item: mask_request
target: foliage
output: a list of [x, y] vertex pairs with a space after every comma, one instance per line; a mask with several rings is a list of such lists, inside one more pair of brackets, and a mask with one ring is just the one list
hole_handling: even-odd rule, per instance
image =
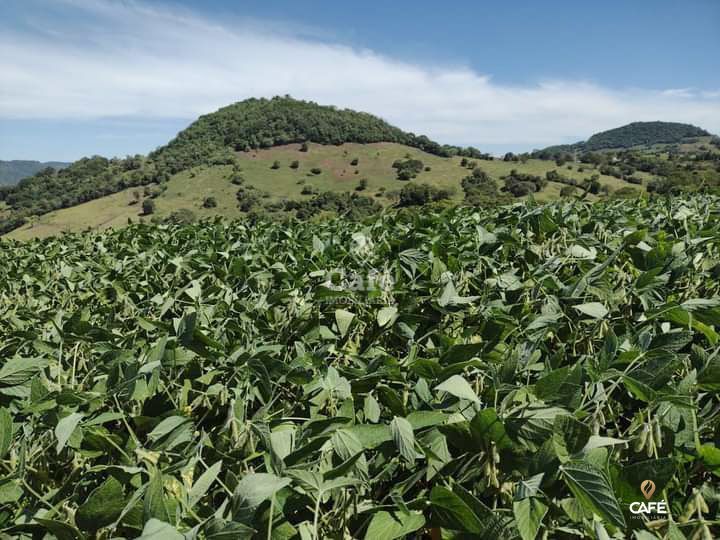
[[22, 179], [33, 175], [47, 168], [60, 169], [66, 167], [70, 163], [58, 162], [43, 162], [24, 160], [16, 160], [6, 161], [0, 160], [0, 185], [11, 185], [16, 183]]
[[511, 194], [515, 197], [522, 197], [542, 190], [547, 184], [547, 180], [539, 176], [525, 173], [521, 173], [514, 169], [507, 176], [503, 177], [504, 183], [502, 190]]
[[202, 204], [203, 208], [213, 208], [217, 207], [217, 201], [215, 197], [209, 196], [210, 197], [205, 197]]
[[625, 148], [642, 145], [651, 145], [661, 143], [670, 143], [679, 142], [686, 138], [710, 135], [707, 131], [688, 124], [656, 121], [654, 122], [636, 122], [617, 128], [595, 134], [588, 139], [584, 146], [588, 150], [596, 150], [608, 148]]
[[[437, 538], [685, 538], [718, 536], [718, 419], [720, 376], [718, 357], [720, 229], [717, 197], [614, 201], [592, 205], [577, 202], [384, 214], [367, 222], [336, 219], [318, 222], [203, 222], [187, 226], [132, 225], [123, 230], [21, 243], [0, 241], [0, 450], [3, 460], [1, 532], [11, 538], [200, 538], [397, 538], [427, 535]], [[656, 484], [655, 500], [668, 500], [673, 521], [632, 519], [627, 505], [645, 500], [638, 485], [647, 478]], [[366, 277], [376, 269], [391, 276], [390, 287], [348, 286], [338, 271]]]
[[402, 207], [413, 206], [420, 206], [434, 202], [449, 199], [452, 194], [447, 190], [439, 188], [423, 183], [419, 184], [413, 183], [409, 183], [400, 190], [398, 205]]
[[156, 205], [154, 200], [150, 199], [145, 199], [142, 204], [142, 206], [143, 214], [148, 215], [153, 214], [155, 211]]
[[220, 109], [214, 113], [201, 117], [169, 143], [151, 154], [150, 158], [164, 164], [163, 168], [176, 172], [208, 161], [212, 156], [220, 154], [228, 147], [237, 150], [249, 150], [296, 142], [304, 144], [303, 151], [307, 151], [307, 142], [326, 144], [386, 142], [396, 142], [441, 155], [441, 146], [424, 137], [419, 137], [401, 130], [370, 114], [332, 107], [294, 99], [286, 96], [269, 99], [249, 99]]
[[397, 170], [397, 178], [401, 180], [409, 180], [416, 177], [424, 169], [424, 165], [422, 161], [418, 159], [406, 158], [407, 159], [397, 160], [391, 166]]

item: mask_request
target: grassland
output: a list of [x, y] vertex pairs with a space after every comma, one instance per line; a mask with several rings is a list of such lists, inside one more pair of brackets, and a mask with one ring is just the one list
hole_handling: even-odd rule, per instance
[[[362, 194], [373, 196], [382, 204], [390, 204], [390, 199], [379, 194], [399, 190], [408, 183], [397, 179], [393, 161], [407, 157], [421, 160], [431, 170], [421, 172], [413, 182], [423, 182], [452, 191], [454, 200], [459, 202], [464, 196], [459, 182], [472, 171], [460, 165], [461, 157], [443, 158], [400, 144], [390, 143], [357, 144], [348, 143], [341, 145], [309, 144], [309, 152], [300, 152], [300, 145], [294, 144], [237, 153], [245, 184], [255, 187], [266, 195], [264, 202], [308, 198], [301, 192], [306, 185], [321, 191], [341, 192], [354, 191], [361, 179], [367, 180], [367, 188]], [[230, 182], [232, 166], [199, 166], [176, 174], [167, 183], [167, 189], [155, 199], [157, 217], [163, 218], [180, 209], [190, 209], [199, 217], [218, 215], [240, 217], [235, 195], [238, 187]], [[55, 211], [32, 219], [30, 223], [8, 234], [10, 238], [24, 239], [49, 236], [59, 233], [124, 226], [129, 220], [150, 219], [142, 214], [142, 199], [135, 205], [133, 192], [141, 189], [127, 190], [69, 208]], [[480, 160], [476, 163], [501, 185], [500, 177], [508, 174], [514, 169], [524, 173], [543, 176], [549, 171], [556, 169], [564, 176], [581, 180], [598, 172], [586, 164], [582, 173], [577, 163], [557, 168], [554, 162], [532, 159], [525, 162], [506, 162], [498, 159], [491, 161]], [[538, 201], [558, 199], [562, 184], [551, 183], [541, 192], [534, 195]], [[601, 175], [600, 182], [612, 192], [630, 185], [614, 177]], [[218, 203], [216, 208], [203, 208], [205, 197], [214, 197]], [[294, 160], [300, 163], [296, 170], [289, 166]], [[313, 168], [320, 168], [320, 174], [311, 173]], [[275, 161], [279, 162], [279, 169], [272, 168]], [[355, 159], [359, 160], [357, 166], [350, 164]]]

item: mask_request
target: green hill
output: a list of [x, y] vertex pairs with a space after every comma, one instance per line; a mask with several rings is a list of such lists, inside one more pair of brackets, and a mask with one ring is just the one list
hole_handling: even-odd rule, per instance
[[572, 144], [550, 146], [533, 154], [538, 157], [566, 152], [583, 152], [607, 150], [615, 150], [642, 147], [649, 149], [655, 145], [676, 144], [687, 142], [692, 142], [692, 139], [712, 136], [707, 130], [688, 124], [672, 122], [652, 121], [654, 122], [635, 122], [616, 128], [594, 134], [589, 139]]
[[480, 151], [440, 145], [425, 137], [405, 132], [370, 114], [320, 105], [287, 97], [277, 97], [270, 99], [249, 99], [200, 118], [169, 143], [145, 157], [137, 155], [123, 159], [108, 159], [97, 156], [82, 159], [59, 171], [42, 171], [14, 186], [0, 190], [0, 203], [4, 202], [6, 207], [0, 209], [0, 232], [7, 232], [31, 216], [39, 216], [55, 210], [74, 206], [131, 188], [164, 183], [173, 175], [197, 166], [231, 165], [235, 160], [237, 152], [271, 147], [295, 142], [327, 144], [393, 142], [440, 156], [463, 155], [481, 157]]
[[50, 167], [56, 169], [61, 169], [68, 166], [70, 163], [58, 162], [43, 162], [27, 160], [14, 160], [6, 161], [0, 160], [0, 185], [11, 185], [15, 184], [22, 179], [34, 175], [44, 169]]
[[679, 123], [654, 121], [656, 122], [636, 122], [617, 128], [595, 134], [588, 139], [584, 145], [584, 149], [589, 151], [614, 148], [628, 148], [638, 146], [651, 146], [657, 144], [666, 144], [679, 143], [689, 138], [707, 136], [711, 135], [706, 131], [693, 125]]
[[[80, 160], [59, 171], [45, 170], [10, 187], [0, 188], [0, 232], [19, 237], [44, 236], [64, 231], [120, 226], [134, 220], [186, 220], [219, 214], [231, 217], [254, 213], [305, 218], [330, 213], [361, 215], [378, 211], [387, 206], [403, 206], [442, 201], [479, 205], [494, 205], [529, 196], [542, 200], [575, 196], [591, 200], [603, 197], [632, 197], [647, 191], [696, 190], [718, 185], [717, 172], [718, 143], [702, 129], [685, 124], [661, 122], [639, 122], [593, 135], [588, 141], [524, 155], [508, 154], [500, 160], [474, 149], [444, 145], [400, 129], [370, 114], [286, 98], [248, 99], [201, 117], [167, 144], [148, 154], [113, 160], [97, 156]], [[685, 152], [683, 159], [676, 159], [667, 148], [661, 154], [655, 147], [664, 144]]]
[[450, 156], [454, 147], [443, 147], [425, 137], [405, 132], [370, 114], [297, 100], [287, 97], [277, 97], [270, 99], [249, 99], [220, 109], [216, 112], [201, 117], [165, 146], [150, 154], [150, 159], [162, 164], [162, 168], [173, 173], [226, 157], [229, 150], [244, 151], [293, 143], [313, 142], [323, 144], [394, 142], [417, 148], [436, 155]]

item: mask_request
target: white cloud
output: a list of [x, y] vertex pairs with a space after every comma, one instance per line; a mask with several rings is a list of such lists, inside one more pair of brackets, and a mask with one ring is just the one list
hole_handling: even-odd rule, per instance
[[594, 132], [638, 120], [686, 121], [720, 133], [720, 92], [689, 89], [614, 89], [583, 81], [542, 81], [534, 85], [512, 86], [493, 81], [491, 77], [463, 67], [418, 64], [314, 38], [288, 30], [288, 26], [248, 20], [214, 21], [186, 11], [129, 1], [120, 3], [107, 0], [62, 0], [68, 16], [52, 19], [36, 14], [30, 31], [0, 27], [0, 118], [47, 118], [154, 117], [191, 118], [248, 97], [290, 94], [295, 97], [372, 112], [407, 130], [425, 134], [441, 142], [482, 145], [509, 145], [533, 147], [582, 139]]

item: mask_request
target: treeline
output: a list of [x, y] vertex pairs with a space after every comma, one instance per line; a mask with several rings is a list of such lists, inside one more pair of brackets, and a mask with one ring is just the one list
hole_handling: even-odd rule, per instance
[[134, 156], [123, 159], [109, 159], [98, 156], [83, 158], [63, 169], [46, 168], [33, 176], [22, 180], [15, 186], [5, 186], [0, 188], [0, 201], [4, 201], [12, 209], [9, 215], [0, 220], [0, 235], [22, 225], [29, 216], [40, 215], [59, 209], [70, 207], [114, 193], [130, 187], [141, 186], [164, 181], [170, 178], [168, 174], [159, 170], [151, 163], [141, 156]]

